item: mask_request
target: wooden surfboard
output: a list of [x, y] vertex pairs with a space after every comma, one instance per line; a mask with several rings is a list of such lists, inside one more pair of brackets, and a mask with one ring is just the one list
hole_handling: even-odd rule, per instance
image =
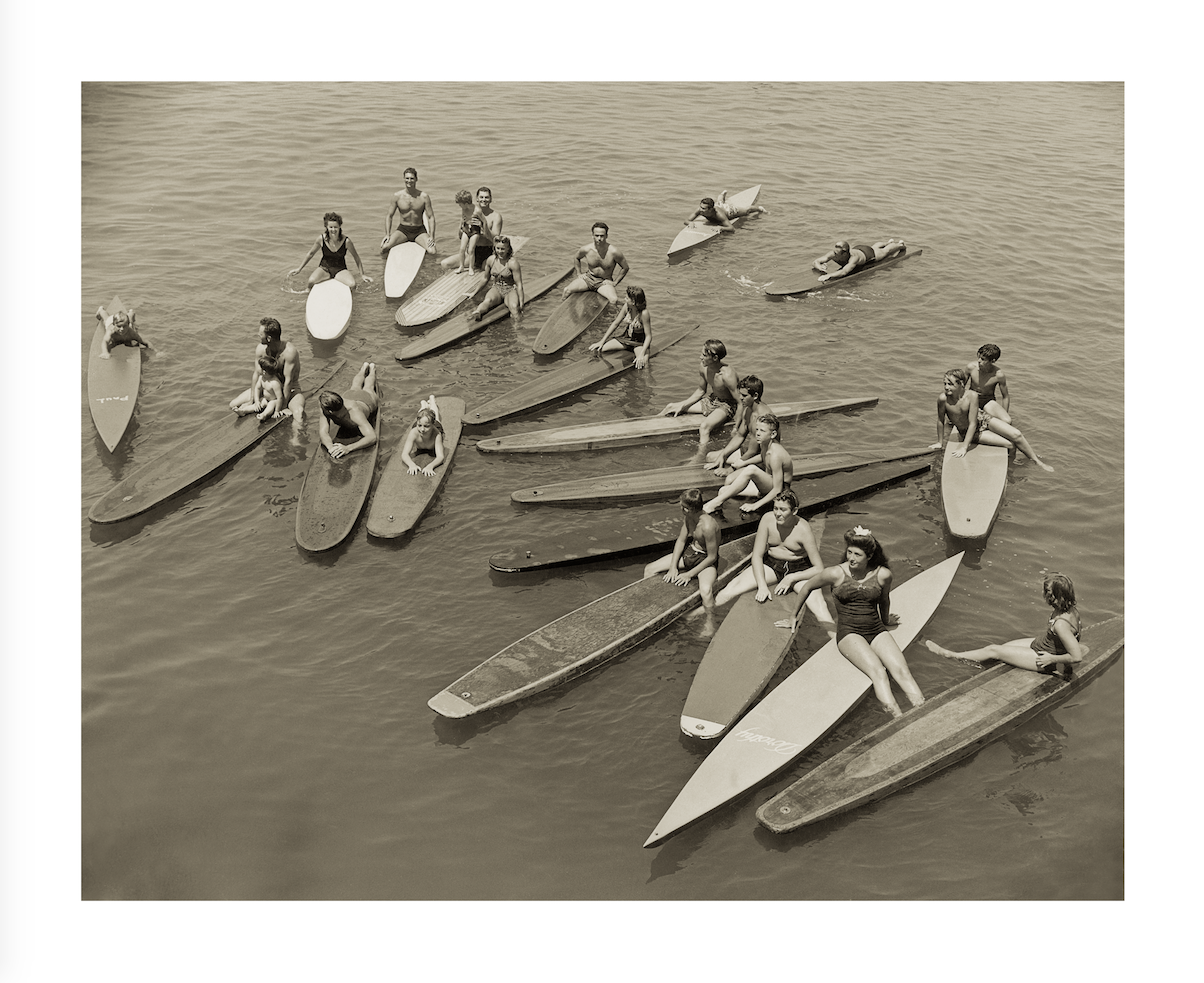
[[[684, 705], [680, 722], [682, 733], [708, 741], [720, 737], [747, 709], [771, 680], [794, 643], [797, 632], [776, 628], [775, 620], [792, 617], [798, 596], [779, 597], [775, 594], [765, 603], [757, 603], [755, 589], [737, 599], [713, 637], [698, 666]], [[825, 518], [820, 516], [810, 522], [817, 545], [821, 545]]]
[[[643, 846], [652, 846], [783, 769], [813, 746], [850, 712], [872, 688], [868, 677], [841, 655], [832, 639], [761, 700], [713, 749], [686, 784]], [[900, 624], [891, 631], [901, 650], [911, 643], [935, 612], [965, 554], [959, 552], [891, 590], [891, 613], [899, 616]]]
[[781, 296], [819, 293], [824, 290], [852, 283], [865, 276], [879, 270], [896, 264], [910, 257], [922, 255], [922, 249], [915, 246], [907, 246], [904, 250], [882, 260], [866, 264], [847, 276], [821, 283], [817, 279], [818, 275], [813, 269], [773, 281], [765, 287], [765, 293], [770, 296]]
[[[377, 441], [370, 447], [354, 451], [336, 461], [318, 441], [313, 453], [297, 502], [295, 536], [298, 546], [310, 552], [321, 552], [338, 546], [350, 533], [365, 504], [370, 489], [382, 437], [383, 397], [377, 384], [378, 411], [371, 421], [377, 435]], [[329, 387], [341, 394], [349, 388], [355, 373], [350, 366], [340, 374], [340, 379]], [[359, 431], [340, 428], [334, 439], [352, 441], [359, 439]]]
[[934, 697], [841, 750], [760, 807], [756, 813], [759, 823], [775, 833], [784, 833], [880, 799], [944, 769], [1039, 714], [1052, 709], [1083, 688], [1118, 661], [1124, 649], [1124, 616], [1084, 628], [1081, 639], [1088, 651], [1068, 680], [998, 663]]
[[[510, 316], [510, 309], [503, 303], [486, 312], [479, 321], [473, 319], [472, 310], [459, 317], [449, 319], [403, 349], [395, 358], [402, 362], [413, 360], [452, 344]], [[524, 282], [524, 297], [527, 304], [547, 293], [561, 280], [571, 272], [570, 268], [538, 278], [529, 283]]]
[[[476, 293], [485, 282], [486, 276], [480, 269], [476, 274], [446, 272], [411, 299], [402, 304], [396, 315], [397, 324], [405, 326], [415, 326], [431, 322], [447, 314], [466, 299]], [[515, 254], [529, 241], [529, 237], [519, 236], [509, 236]]]
[[[457, 718], [472, 715], [533, 695], [576, 677], [631, 649], [701, 603], [700, 591], [671, 585], [655, 574], [606, 595], [550, 623], [506, 647], [432, 697], [427, 704], [442, 716]], [[715, 587], [716, 592], [747, 563], [754, 537], [748, 536], [720, 546], [720, 568]]]
[[[231, 412], [171, 447], [162, 455], [135, 470], [94, 503], [88, 514], [90, 521], [100, 524], [119, 522], [138, 515], [199, 483], [224, 464], [236, 457], [291, 417], [258, 421], [255, 416], [237, 417]], [[339, 360], [307, 390], [307, 394], [323, 387], [346, 362]]]
[[[671, 548], [681, 528], [680, 512], [667, 513], [653, 521], [624, 521], [613, 516], [596, 523], [576, 523], [561, 532], [493, 554], [489, 560], [490, 568], [500, 572], [523, 572], [589, 562], [607, 561], [654, 550], [666, 551]], [[852, 471], [840, 472], [795, 483], [794, 488], [800, 502], [798, 512], [805, 515], [872, 492], [882, 487], [928, 471], [932, 465], [930, 459], [913, 458], [905, 461], [866, 465]], [[723, 542], [755, 532], [761, 514], [748, 517], [736, 510], [728, 510], [732, 514], [719, 516]]]
[[[657, 441], [672, 440], [683, 434], [696, 432], [704, 416], [700, 413], [687, 413], [675, 417], [655, 416], [608, 421], [507, 435], [479, 440], [476, 446], [479, 451], [490, 453], [540, 453], [587, 450], [641, 445]], [[879, 398], [867, 396], [836, 400], [806, 400], [770, 404], [770, 410], [783, 422], [795, 422], [825, 413], [869, 407], [877, 404]], [[729, 421], [712, 433], [717, 435], [729, 425]]]
[[[697, 219], [684, 226], [674, 239], [666, 255], [672, 257], [688, 250], [721, 234], [721, 227], [701, 219]], [[725, 204], [746, 207], [755, 203], [761, 189], [761, 184], [749, 188], [737, 194], [728, 197]], [[737, 226], [743, 222], [743, 217], [731, 220], [731, 224]]]
[[[466, 414], [465, 423], [472, 425], [483, 424], [528, 410], [581, 390], [632, 368], [634, 364], [634, 353], [625, 350], [620, 352], [591, 353], [588, 357], [570, 362], [540, 374], [535, 378], [475, 408]], [[651, 357], [657, 356], [700, 326], [696, 325], [658, 330], [654, 338], [654, 350]]]
[[306, 324], [311, 335], [315, 338], [323, 340], [333, 340], [341, 337], [348, 327], [351, 316], [353, 304], [351, 288], [339, 280], [332, 278], [317, 284], [310, 289], [306, 304]]
[[[411, 475], [401, 456], [401, 450], [408, 432], [401, 439], [381, 477], [366, 520], [368, 533], [379, 538], [395, 538], [412, 529], [429, 507], [448, 476], [462, 430], [463, 400], [452, 397], [437, 397], [443, 433], [444, 460], [433, 477], [420, 474]], [[425, 464], [433, 455], [421, 453], [412, 456], [420, 466]]]
[[540, 329], [532, 346], [534, 354], [546, 355], [555, 353], [566, 347], [588, 329], [608, 307], [608, 301], [594, 290], [581, 293], [574, 293], [564, 300], [551, 314]]
[[384, 289], [386, 298], [392, 300], [400, 299], [410, 287], [416, 277], [427, 254], [426, 249], [427, 236], [424, 234], [419, 236], [417, 241], [409, 241], [398, 244], [389, 250], [386, 258], [384, 272]]
[[112, 452], [124, 435], [133, 416], [139, 389], [141, 370], [141, 347], [118, 345], [113, 348], [108, 359], [100, 358], [105, 330], [104, 324], [98, 324], [91, 343], [88, 367], [87, 387], [90, 411], [96, 429], [107, 449]]
[[960, 437], [956, 444], [952, 439], [946, 444], [941, 475], [941, 493], [946, 519], [950, 532], [961, 539], [979, 539], [987, 536], [999, 512], [1008, 476], [1009, 448], [974, 443], [963, 457], [952, 457], [952, 450], [961, 446]]
[[[699, 487], [708, 496], [723, 487], [725, 479], [698, 464], [608, 475], [599, 475], [517, 490], [511, 494], [512, 501], [530, 504], [581, 505], [671, 497], [689, 488]], [[900, 451], [882, 450], [856, 453], [834, 452], [793, 459], [795, 479], [826, 474], [871, 464], [923, 456], [930, 458], [932, 453], [924, 447]]]

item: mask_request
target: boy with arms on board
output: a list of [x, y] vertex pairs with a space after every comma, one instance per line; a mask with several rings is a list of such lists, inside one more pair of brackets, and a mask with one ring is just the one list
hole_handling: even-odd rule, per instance
[[119, 298], [115, 297], [110, 305], [114, 313], [109, 313], [104, 306], [99, 307], [96, 314], [97, 320], [101, 321], [105, 328], [98, 357], [102, 359], [110, 359], [112, 348], [123, 345], [133, 347], [146, 348], [150, 347], [139, 334], [134, 324], [135, 314], [132, 308], [125, 311]]
[[746, 515], [756, 512], [773, 502], [781, 492], [790, 488], [793, 476], [793, 466], [791, 456], [780, 442], [780, 421], [773, 413], [765, 412], [758, 417], [754, 430], [758, 447], [757, 452], [747, 459], [744, 465], [730, 475], [716, 497], [704, 505], [704, 510], [711, 513], [718, 511], [726, 500], [742, 493], [750, 481], [761, 497], [754, 501], [741, 503], [740, 511]]
[[[420, 235], [426, 234], [429, 238], [424, 248], [432, 255], [436, 252], [435, 240], [436, 222], [430, 196], [416, 187], [418, 175], [414, 167], [407, 167], [403, 174], [405, 187], [395, 194], [386, 218], [386, 232], [381, 245], [381, 253], [387, 253], [394, 246], [404, 242], [416, 242]], [[398, 214], [398, 229], [392, 230], [393, 215]], [[425, 215], [426, 226], [422, 223]]]
[[[466, 224], [474, 230], [467, 247], [468, 272], [472, 274], [478, 271], [483, 263], [493, 254], [494, 238], [502, 234], [503, 216], [491, 207], [492, 197], [491, 189], [484, 186], [477, 189], [476, 204], [471, 216], [462, 223], [461, 230], [463, 237]], [[460, 272], [464, 269], [460, 254], [444, 258], [441, 264], [445, 269], [456, 263], [457, 268], [454, 272]]]
[[702, 198], [699, 206], [683, 224], [687, 225], [700, 218], [713, 225], [718, 225], [722, 231], [737, 231], [731, 220], [755, 213], [766, 215], [769, 211], [760, 205], [740, 206], [726, 204], [727, 191], [722, 191], [718, 203], [709, 197]]
[[719, 567], [719, 551], [720, 534], [718, 520], [702, 511], [703, 494], [699, 488], [692, 488], [682, 492], [679, 499], [683, 522], [672, 553], [647, 565], [644, 572], [645, 579], [661, 572], [665, 582], [684, 587], [689, 585], [689, 581], [696, 578], [707, 620], [703, 635], [714, 635], [714, 616], [715, 599], [713, 591]]
[[997, 345], [988, 343], [978, 349], [976, 362], [968, 363], [967, 368], [969, 375], [969, 388], [978, 393], [980, 408], [1007, 423], [1011, 422], [1009, 409], [1010, 399], [1004, 372], [995, 363], [1001, 356], [1001, 350]]
[[[369, 447], [376, 443], [377, 437], [371, 421], [375, 417], [378, 406], [374, 363], [365, 362], [354, 378], [350, 389], [340, 395], [329, 390], [323, 390], [319, 396], [321, 411], [319, 422], [320, 441], [334, 459], [339, 459], [356, 450]], [[333, 439], [340, 429], [359, 429], [360, 439], [350, 444], [338, 443]]]
[[739, 378], [737, 393], [738, 401], [732, 434], [727, 444], [720, 450], [707, 453], [704, 468], [708, 470], [716, 470], [718, 474], [725, 475], [745, 463], [742, 456], [754, 453], [755, 441], [752, 435], [756, 419], [763, 413], [771, 412], [769, 407], [763, 403], [764, 383], [755, 374]]
[[938, 440], [929, 449], [940, 450], [946, 437], [945, 422], [951, 423], [963, 437], [961, 445], [951, 453], [955, 457], [963, 457], [974, 443], [1005, 447], [1012, 443], [1043, 470], [1053, 472], [1053, 468], [1041, 461], [1020, 430], [980, 408], [978, 394], [967, 386], [970, 372], [962, 367], [948, 370], [944, 377], [944, 390], [937, 398], [937, 420]]
[[[621, 250], [608, 242], [608, 226], [605, 222], [597, 221], [592, 226], [593, 241], [577, 250], [574, 260], [574, 266], [579, 275], [565, 287], [562, 297], [567, 299], [571, 293], [595, 291], [611, 303], [618, 304], [616, 288], [629, 271], [629, 266]], [[616, 267], [621, 271], [618, 276], [614, 275]]]
[[291, 415], [297, 423], [302, 421], [304, 416], [305, 397], [299, 385], [300, 363], [298, 352], [291, 342], [283, 342], [280, 322], [271, 316], [260, 319], [259, 332], [259, 343], [256, 349], [250, 388], [234, 398], [229, 405], [232, 410], [251, 401], [261, 373], [259, 358], [266, 355], [276, 359], [280, 363], [283, 380], [283, 400], [280, 409], [273, 414], [273, 418]]
[[709, 441], [711, 431], [736, 415], [737, 407], [738, 376], [736, 370], [722, 361], [727, 352], [724, 343], [717, 339], [710, 339], [704, 344], [700, 356], [700, 384], [690, 396], [680, 402], [668, 404], [658, 415], [665, 416], [679, 416], [698, 403], [703, 417], [699, 429], [699, 455], [703, 452]]
[[[818, 278], [821, 283], [849, 275], [868, 263], [879, 261], [904, 250], [906, 246], [904, 240], [892, 238], [869, 246], [865, 245], [850, 246], [848, 242], [843, 240], [835, 243], [832, 250], [815, 260], [813, 268], [823, 275]], [[826, 263], [831, 260], [835, 260], [840, 268], [830, 273], [826, 271]]]

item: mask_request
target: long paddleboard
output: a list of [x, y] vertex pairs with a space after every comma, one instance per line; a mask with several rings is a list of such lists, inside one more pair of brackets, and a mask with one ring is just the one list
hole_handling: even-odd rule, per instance
[[125, 433], [133, 414], [138, 394], [141, 371], [141, 347], [118, 345], [113, 348], [108, 359], [100, 358], [105, 330], [104, 324], [98, 324], [90, 346], [87, 383], [90, 412], [96, 429], [107, 449], [112, 452]]
[[546, 355], [555, 353], [566, 347], [588, 329], [601, 315], [608, 305], [607, 300], [595, 291], [573, 293], [557, 307], [542, 325], [532, 345], [532, 350], [535, 354]]
[[[395, 358], [402, 362], [413, 360], [452, 344], [510, 316], [510, 309], [503, 303], [486, 312], [479, 321], [474, 319], [470, 310], [460, 318], [452, 318], [439, 325], [427, 334], [404, 348]], [[571, 272], [571, 267], [564, 270], [538, 278], [529, 283], [524, 282], [524, 302], [529, 303], [547, 293], [561, 280]]]
[[[465, 423], [472, 425], [483, 424], [531, 409], [588, 387], [632, 368], [636, 359], [633, 352], [626, 350], [618, 352], [593, 353], [588, 357], [570, 362], [542, 373], [533, 379], [475, 408], [466, 414]], [[701, 325], [657, 330], [654, 340], [655, 349], [650, 357], [656, 357]]]
[[[511, 494], [512, 501], [529, 504], [584, 505], [670, 497], [690, 488], [698, 487], [706, 494], [718, 491], [724, 484], [725, 479], [699, 465], [685, 465], [608, 475], [599, 475], [517, 490]], [[793, 459], [794, 479], [846, 470], [869, 464], [932, 455], [926, 448], [914, 448], [909, 450], [894, 452], [885, 449], [858, 453], [836, 452]]]
[[[396, 315], [397, 324], [405, 326], [415, 326], [431, 322], [451, 312], [456, 306], [475, 293], [485, 283], [486, 275], [482, 269], [473, 274], [448, 272], [442, 275], [410, 300], [402, 304]], [[529, 237], [519, 236], [509, 236], [515, 254], [529, 241]]]
[[[683, 434], [696, 431], [703, 417], [702, 413], [688, 413], [677, 416], [657, 416], [607, 421], [514, 434], [479, 440], [476, 446], [479, 451], [490, 453], [541, 453], [589, 450], [641, 445], [657, 441], [671, 440]], [[825, 413], [868, 407], [878, 404], [878, 397], [859, 397], [839, 400], [808, 400], [771, 404], [769, 409], [783, 422], [795, 422]]]
[[[775, 620], [792, 617], [798, 595], [780, 597], [774, 593], [767, 602], [757, 603], [755, 589], [737, 599], [710, 642], [697, 669], [682, 711], [680, 726], [684, 734], [706, 740], [717, 739], [741, 716], [771, 680], [794, 643], [797, 632], [775, 627]], [[822, 541], [823, 517], [811, 522], [817, 545]]]
[[987, 536], [999, 512], [1008, 476], [1009, 448], [975, 443], [963, 457], [954, 457], [952, 452], [962, 444], [950, 439], [945, 448], [941, 477], [941, 491], [944, 510], [949, 529], [955, 536], [965, 539], [979, 539]]
[[[711, 239], [722, 233], [722, 227], [699, 218], [684, 226], [674, 239], [666, 255], [672, 257]], [[728, 198], [724, 204], [745, 207], [754, 205], [762, 186], [756, 185]], [[732, 225], [737, 226], [743, 222], [743, 216], [730, 221]]]
[[978, 751], [983, 746], [1041, 713], [1048, 712], [1097, 678], [1120, 658], [1124, 648], [1124, 616], [1089, 626], [1082, 631], [1082, 641], [1088, 650], [1068, 680], [999, 663], [934, 697], [841, 750], [757, 809], [757, 821], [775, 833], [783, 833], [856, 808], [913, 784]]
[[[828, 642], [750, 710], [737, 727], [729, 731], [706, 757], [643, 845], [652, 846], [788, 766], [827, 734], [863, 699], [872, 687], [869, 678], [840, 654], [834, 639]], [[964, 556], [961, 552], [924, 571], [890, 591], [891, 613], [899, 617], [900, 624], [890, 631], [902, 651], [911, 643], [935, 612]]]
[[[94, 503], [88, 514], [90, 521], [101, 524], [118, 522], [138, 515], [197, 484], [224, 464], [236, 457], [291, 417], [259, 421], [253, 415], [240, 418], [229, 412], [224, 417], [171, 447], [162, 455], [135, 470]], [[307, 394], [323, 387], [346, 362], [340, 360], [314, 384], [306, 390]]]
[[427, 254], [425, 247], [427, 237], [423, 234], [419, 236], [417, 241], [409, 241], [398, 244], [389, 250], [386, 258], [384, 272], [384, 289], [386, 298], [392, 300], [400, 299], [410, 287], [416, 277]]
[[[610, 517], [601, 522], [577, 523], [561, 532], [493, 554], [489, 560], [490, 568], [501, 572], [523, 572], [589, 562], [607, 561], [654, 550], [670, 550], [681, 528], [681, 514], [675, 510], [651, 522], [626, 522]], [[798, 512], [805, 515], [866, 494], [885, 486], [928, 471], [932, 465], [929, 459], [914, 458], [904, 461], [870, 465], [796, 483], [793, 488], [800, 500]], [[720, 514], [720, 530], [723, 541], [755, 532], [761, 514], [748, 517], [734, 509], [732, 515]]]
[[[376, 442], [369, 447], [353, 451], [337, 460], [317, 441], [297, 502], [295, 536], [298, 546], [310, 552], [321, 552], [338, 546], [350, 533], [363, 508], [369, 492], [379, 451], [382, 433], [383, 401], [378, 383], [378, 406], [376, 415], [371, 420], [377, 436]], [[349, 367], [342, 374], [338, 383], [330, 387], [341, 394], [349, 388], [355, 373]], [[337, 441], [353, 442], [360, 437], [358, 429], [341, 429], [332, 437]]]
[[896, 264], [910, 257], [922, 255], [922, 249], [914, 246], [907, 246], [902, 252], [894, 254], [883, 260], [871, 262], [843, 277], [821, 283], [817, 280], [818, 275], [812, 270], [773, 281], [765, 287], [765, 293], [770, 296], [781, 296], [819, 293], [824, 290], [848, 284], [876, 271]]
[[334, 340], [342, 336], [348, 327], [351, 316], [353, 304], [351, 288], [339, 280], [332, 278], [314, 285], [309, 292], [306, 303], [306, 324], [310, 333], [314, 338], [322, 340]]
[[[433, 477], [420, 474], [410, 474], [400, 454], [406, 435], [400, 441], [381, 477], [368, 514], [367, 523], [368, 533], [379, 538], [396, 538], [413, 528], [429, 507], [448, 476], [461, 433], [464, 401], [453, 397], [437, 397], [442, 427], [445, 459]], [[416, 457], [416, 463], [423, 465], [431, 455], [420, 452]]]
[[[606, 595], [550, 623], [506, 647], [432, 697], [427, 704], [442, 716], [457, 718], [476, 714], [538, 693], [576, 677], [632, 648], [701, 603], [700, 592], [666, 583], [661, 575], [653, 575]], [[716, 592], [747, 563], [754, 537], [748, 536], [724, 545], [719, 548], [720, 567], [715, 586]]]

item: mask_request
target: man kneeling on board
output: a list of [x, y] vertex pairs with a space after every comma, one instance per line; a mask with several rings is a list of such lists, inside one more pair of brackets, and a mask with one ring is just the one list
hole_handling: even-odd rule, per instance
[[[893, 239], [876, 242], [872, 246], [862, 245], [850, 247], [847, 241], [839, 241], [834, 244], [833, 250], [816, 259], [813, 266], [822, 275], [818, 278], [821, 283], [849, 275], [868, 263], [879, 261], [904, 250], [906, 246], [905, 241]], [[834, 259], [841, 267], [829, 274], [826, 270], [826, 263]]]
[[714, 634], [714, 612], [715, 600], [713, 590], [719, 567], [719, 548], [720, 536], [718, 520], [702, 511], [703, 493], [698, 487], [682, 491], [679, 500], [684, 520], [672, 553], [647, 565], [644, 571], [645, 579], [661, 572], [665, 582], [684, 587], [696, 578], [707, 620], [704, 635]]

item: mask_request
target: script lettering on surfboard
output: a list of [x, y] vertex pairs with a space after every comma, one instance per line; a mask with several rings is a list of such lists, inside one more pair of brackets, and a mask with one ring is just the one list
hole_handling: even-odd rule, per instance
[[800, 744], [783, 741], [764, 735], [758, 734], [754, 731], [746, 729], [735, 733], [734, 737], [743, 742], [766, 745], [768, 749], [782, 755], [789, 755], [802, 746]]
[[93, 401], [104, 403], [102, 402], [119, 401], [129, 401], [130, 398], [127, 394], [126, 396], [114, 397], [95, 397]]

